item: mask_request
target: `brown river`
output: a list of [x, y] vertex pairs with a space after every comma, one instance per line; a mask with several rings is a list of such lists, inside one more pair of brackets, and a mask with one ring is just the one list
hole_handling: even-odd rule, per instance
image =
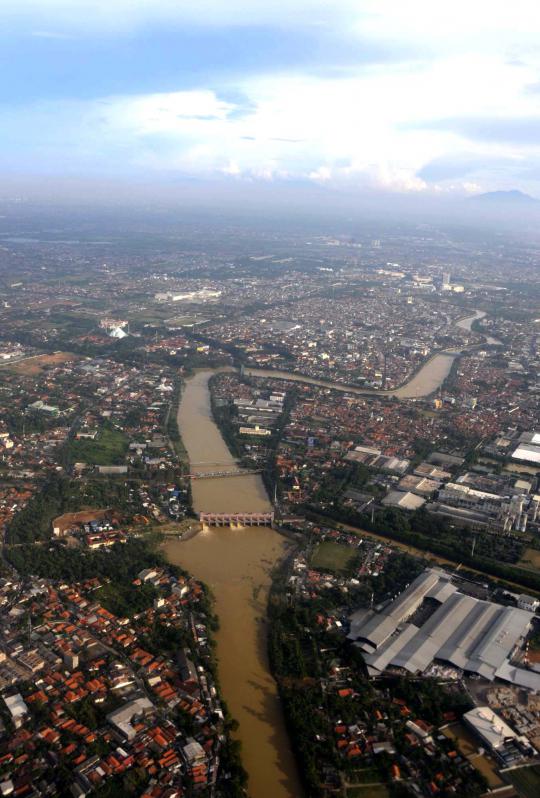
[[[298, 798], [302, 793], [284, 724], [276, 686], [269, 672], [266, 648], [266, 605], [272, 569], [287, 553], [288, 542], [274, 530], [267, 527], [232, 528], [222, 527], [203, 530], [188, 541], [168, 541], [165, 548], [169, 559], [185, 568], [212, 588], [221, 627], [216, 637], [220, 680], [223, 694], [232, 714], [239, 722], [238, 737], [242, 744], [243, 763], [249, 775], [249, 798]], [[214, 371], [203, 370], [187, 381], [178, 414], [179, 428], [190, 459], [192, 473], [233, 471], [237, 466], [211, 416], [208, 382]], [[192, 484], [194, 509], [205, 512], [252, 512], [270, 510], [270, 503], [259, 474], [194, 480]], [[442, 352], [429, 359], [407, 384], [386, 393], [403, 399], [427, 396], [437, 389], [447, 376], [458, 352]], [[366, 394], [374, 392], [289, 373], [254, 369], [245, 371], [256, 375], [297, 380], [354, 393]], [[475, 315], [459, 321], [459, 326], [468, 330], [475, 319], [485, 315], [477, 310]]]
[[[170, 561], [179, 564], [209, 586], [214, 595], [221, 628], [216, 636], [222, 692], [232, 714], [239, 722], [238, 738], [241, 742], [243, 763], [249, 775], [248, 791], [250, 798], [298, 798], [302, 793], [284, 722], [275, 683], [269, 672], [266, 647], [266, 608], [272, 568], [285, 556], [289, 545], [284, 537], [269, 527], [221, 528], [206, 529], [187, 541], [169, 541], [165, 547]], [[179, 428], [190, 459], [192, 473], [234, 470], [236, 464], [212, 418], [209, 399], [208, 382], [214, 371], [201, 371], [187, 381], [178, 415]], [[195, 479], [192, 483], [194, 508], [198, 511], [227, 512], [249, 512], [271, 510], [260, 475]]]

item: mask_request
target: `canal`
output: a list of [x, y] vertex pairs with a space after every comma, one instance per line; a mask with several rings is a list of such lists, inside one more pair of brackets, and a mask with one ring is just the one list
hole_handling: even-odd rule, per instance
[[[287, 553], [289, 545], [286, 539], [269, 527], [230, 528], [220, 527], [202, 531], [188, 541], [168, 541], [165, 550], [170, 561], [181, 566], [206, 583], [213, 592], [220, 625], [216, 638], [221, 688], [231, 713], [239, 722], [238, 738], [242, 744], [242, 759], [249, 776], [248, 791], [250, 798], [298, 798], [302, 792], [284, 723], [275, 683], [270, 674], [267, 655], [266, 609], [272, 569]], [[236, 464], [212, 418], [208, 382], [214, 371], [197, 372], [186, 384], [178, 414], [180, 432], [189, 455], [192, 472], [235, 470]], [[196, 479], [192, 484], [195, 511], [228, 512], [250, 512], [270, 510], [271, 506], [259, 475]]]

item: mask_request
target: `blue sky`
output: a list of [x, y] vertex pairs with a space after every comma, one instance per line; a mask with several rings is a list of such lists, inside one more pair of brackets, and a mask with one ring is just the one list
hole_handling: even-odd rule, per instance
[[2, 0], [2, 28], [0, 32], [0, 171], [6, 174], [161, 180], [189, 178], [243, 182], [302, 182], [352, 190], [426, 194], [457, 195], [495, 189], [520, 188], [540, 196], [540, 14], [536, 0], [430, 0], [289, 0], [281, 3], [253, 0]]

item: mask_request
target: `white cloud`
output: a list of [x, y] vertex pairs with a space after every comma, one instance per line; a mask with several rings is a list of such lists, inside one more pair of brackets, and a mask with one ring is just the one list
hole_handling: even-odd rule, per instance
[[[509, 144], [468, 142], [455, 133], [440, 129], [429, 129], [429, 121], [450, 114], [456, 117], [493, 116], [503, 111], [514, 118], [534, 116], [536, 97], [525, 89], [533, 77], [529, 67], [510, 66], [495, 57], [459, 56], [420, 66], [395, 68], [387, 65], [348, 77], [335, 79], [283, 74], [245, 78], [232, 87], [241, 93], [249, 110], [238, 113], [236, 103], [219, 98], [219, 92], [209, 89], [133, 96], [107, 97], [97, 101], [44, 103], [10, 112], [4, 120], [15, 136], [18, 125], [41, 133], [41, 145], [49, 155], [62, 152], [65, 162], [95, 163], [98, 168], [115, 168], [119, 159], [123, 169], [173, 171], [196, 175], [220, 174], [251, 179], [301, 178], [328, 184], [359, 184], [400, 191], [423, 191], [433, 188], [416, 175], [426, 163], [466, 150], [471, 155], [523, 158], [528, 150], [540, 156], [540, 143], [526, 149]], [[457, 184], [455, 189], [467, 191], [469, 186]]]
[[449, 2], [429, 0], [408, 0], [404, 4], [393, 0], [362, 0], [359, 4], [363, 11], [361, 24], [363, 31], [380, 38], [395, 40], [425, 40], [434, 39], [453, 50], [466, 47], [474, 40], [476, 48], [482, 50], [489, 47], [496, 41], [505, 41], [517, 35], [523, 43], [523, 36], [533, 41], [540, 30], [540, 17], [536, 0], [453, 0]]
[[[423, 55], [409, 62], [352, 65], [333, 78], [296, 71], [241, 75], [220, 87], [219, 80], [200, 90], [109, 97], [83, 102], [43, 103], [3, 112], [4, 134], [18, 142], [39, 132], [38, 158], [98, 169], [153, 170], [265, 180], [299, 178], [326, 184], [360, 184], [402, 191], [450, 190], [471, 191], [472, 181], [430, 185], [416, 175], [427, 163], [466, 152], [470, 159], [540, 159], [540, 142], [479, 142], [431, 123], [434, 119], [533, 119], [539, 117], [538, 95], [526, 88], [539, 82], [540, 52], [536, 48], [540, 27], [536, 0], [453, 0], [452, 4], [425, 0], [288, 0], [287, 4], [259, 0], [63, 0], [1, 0], [4, 26], [28, 26], [29, 34], [40, 37], [128, 33], [140, 29], [162, 29], [167, 25], [231, 26], [264, 25], [303, 29], [323, 27], [390, 46], [421, 46]], [[243, 109], [220, 97], [240, 96], [246, 98]]]

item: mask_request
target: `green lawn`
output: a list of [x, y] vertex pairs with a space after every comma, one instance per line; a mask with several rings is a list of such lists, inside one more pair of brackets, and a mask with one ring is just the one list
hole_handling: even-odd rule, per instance
[[92, 465], [114, 465], [123, 464], [128, 446], [128, 441], [124, 433], [111, 427], [105, 427], [100, 430], [95, 440], [84, 439], [71, 441], [69, 447], [71, 462], [83, 462]]
[[311, 559], [310, 566], [315, 569], [335, 572], [337, 573], [346, 572], [355, 556], [355, 550], [345, 546], [331, 542], [323, 542], [316, 547]]
[[532, 765], [513, 769], [504, 773], [505, 778], [508, 779], [524, 798], [537, 798], [540, 794], [540, 765]]

